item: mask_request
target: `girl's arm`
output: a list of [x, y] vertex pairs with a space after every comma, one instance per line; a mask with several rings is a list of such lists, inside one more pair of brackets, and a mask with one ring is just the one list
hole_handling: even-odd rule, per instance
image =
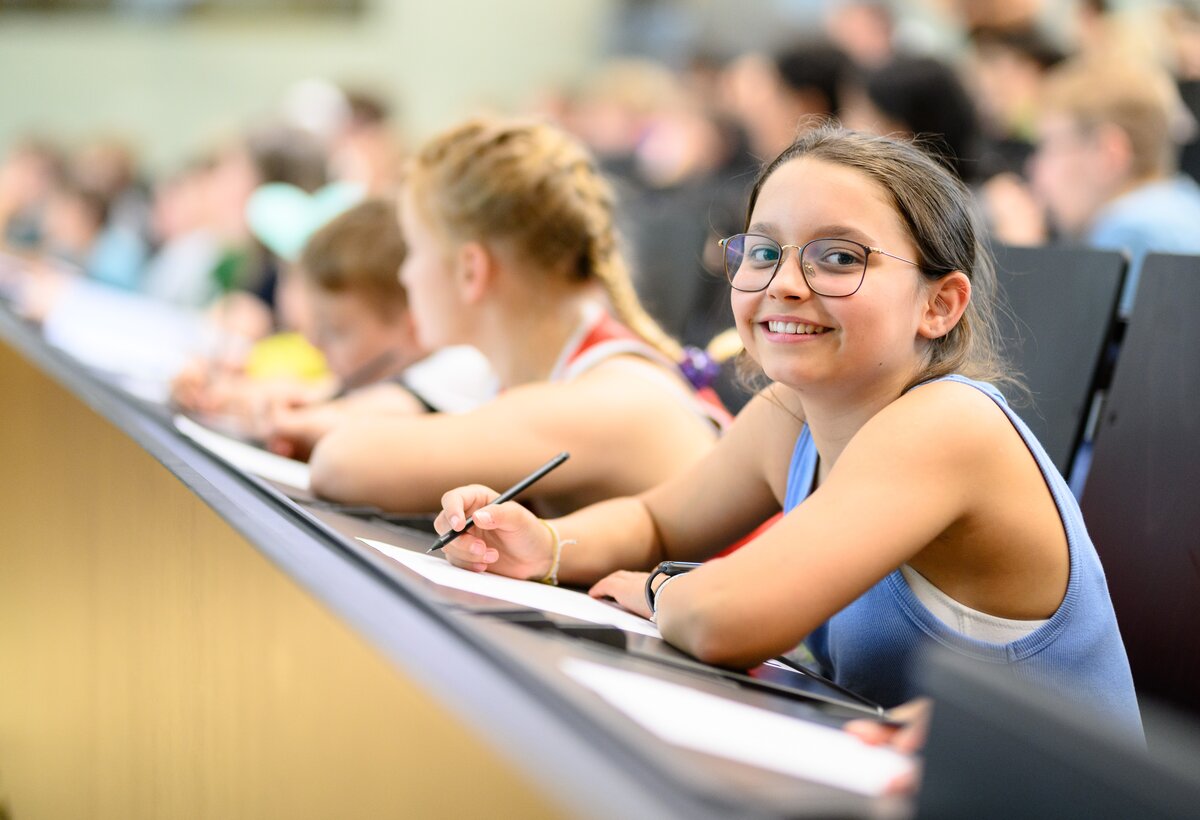
[[414, 418], [371, 419], [334, 430], [317, 444], [311, 460], [313, 489], [322, 495], [349, 503], [371, 504], [390, 510], [414, 512], [436, 510], [446, 489], [476, 481], [503, 490], [559, 451], [569, 450], [572, 460], [539, 482], [531, 493], [557, 506], [578, 507], [599, 499], [640, 492], [695, 462], [715, 442], [715, 431], [655, 381], [614, 373], [589, 375], [569, 383], [528, 385], [507, 391], [488, 404], [462, 415], [431, 414]]
[[776, 396], [756, 398], [745, 408], [717, 446], [695, 465], [642, 495], [603, 501], [551, 522], [552, 530], [518, 504], [510, 503], [477, 512], [497, 495], [487, 487], [473, 486], [452, 490], [443, 497], [443, 510], [434, 525], [441, 531], [460, 528], [467, 515], [475, 514], [476, 530], [453, 541], [444, 551], [453, 563], [479, 571], [487, 570], [522, 578], [543, 578], [552, 567], [555, 531], [562, 541], [574, 541], [562, 548], [556, 576], [564, 583], [586, 586], [619, 569], [648, 569], [661, 560], [704, 560], [743, 536], [779, 510], [786, 464], [801, 423], [794, 411], [780, 406]]
[[657, 621], [665, 639], [709, 663], [745, 668], [789, 650], [823, 622], [958, 523], [968, 519], [990, 495], [1002, 495], [994, 457], [1006, 425], [1009, 437], [1017, 435], [987, 396], [959, 385], [930, 385], [905, 395], [867, 422], [851, 440], [819, 489], [758, 539], [727, 558], [698, 569], [672, 582], [657, 602]]
[[350, 422], [384, 416], [417, 416], [426, 413], [426, 407], [410, 392], [398, 384], [381, 384], [357, 391], [343, 398], [297, 406], [289, 402], [276, 402], [270, 407], [263, 433], [269, 449], [284, 456], [306, 460], [317, 442], [334, 429]]

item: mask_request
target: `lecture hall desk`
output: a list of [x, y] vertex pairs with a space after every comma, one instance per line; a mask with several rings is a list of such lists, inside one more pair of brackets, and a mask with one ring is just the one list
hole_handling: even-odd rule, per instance
[[436, 588], [352, 538], [361, 534], [419, 548], [429, 537], [415, 530], [292, 504], [267, 483], [245, 477], [175, 433], [162, 413], [118, 393], [44, 344], [35, 331], [0, 309], [0, 818], [115, 818], [552, 817], [904, 817], [912, 810], [904, 800], [867, 798], [668, 745], [559, 672], [563, 657], [582, 658], [637, 671], [789, 714], [808, 714], [810, 704], [630, 656], [600, 644], [524, 627], [487, 615], [497, 602]]

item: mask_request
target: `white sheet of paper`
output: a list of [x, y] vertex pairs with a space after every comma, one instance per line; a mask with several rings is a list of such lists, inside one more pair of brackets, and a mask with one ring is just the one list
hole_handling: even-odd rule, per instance
[[882, 795], [893, 780], [914, 770], [914, 759], [887, 748], [871, 746], [838, 729], [769, 711], [634, 672], [618, 669], [575, 658], [566, 658], [559, 666], [567, 675], [664, 740], [694, 750], [870, 796]]
[[307, 464], [275, 454], [233, 439], [204, 427], [181, 414], [174, 417], [174, 425], [182, 434], [239, 469], [302, 490], [308, 490], [310, 483], [310, 471]]
[[143, 295], [120, 290], [86, 280], [75, 280], [64, 290], [43, 323], [43, 335], [48, 342], [84, 364], [111, 376], [137, 380], [146, 391], [146, 383], [157, 385], [158, 392], [164, 397], [168, 394], [170, 380], [186, 362], [211, 349], [215, 342], [213, 330], [200, 312], [175, 307]]
[[401, 563], [423, 577], [437, 584], [505, 601], [594, 623], [614, 626], [626, 631], [660, 638], [657, 627], [649, 621], [610, 604], [592, 598], [583, 593], [558, 587], [486, 573], [477, 573], [453, 566], [441, 557], [415, 552], [370, 539], [360, 540]]

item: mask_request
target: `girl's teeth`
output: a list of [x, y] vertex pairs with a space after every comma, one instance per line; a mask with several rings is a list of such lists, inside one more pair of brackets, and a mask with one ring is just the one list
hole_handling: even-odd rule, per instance
[[769, 332], [797, 335], [801, 334], [808, 335], [816, 335], [827, 331], [829, 329], [818, 326], [793, 322], [775, 321], [769, 321], [767, 323]]

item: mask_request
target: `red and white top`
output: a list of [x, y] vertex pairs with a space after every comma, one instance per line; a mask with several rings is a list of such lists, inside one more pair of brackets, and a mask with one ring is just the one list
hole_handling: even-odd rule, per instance
[[[570, 337], [552, 370], [548, 380], [552, 382], [572, 380], [601, 363], [619, 355], [636, 355], [662, 365], [672, 372], [678, 372], [677, 363], [671, 361], [659, 351], [600, 307], [593, 305], [588, 309], [578, 330]], [[662, 378], [677, 388], [681, 396], [696, 413], [712, 422], [720, 430], [725, 429], [733, 420], [714, 390], [708, 387], [694, 391], [683, 377], [673, 378], [664, 373]]]

